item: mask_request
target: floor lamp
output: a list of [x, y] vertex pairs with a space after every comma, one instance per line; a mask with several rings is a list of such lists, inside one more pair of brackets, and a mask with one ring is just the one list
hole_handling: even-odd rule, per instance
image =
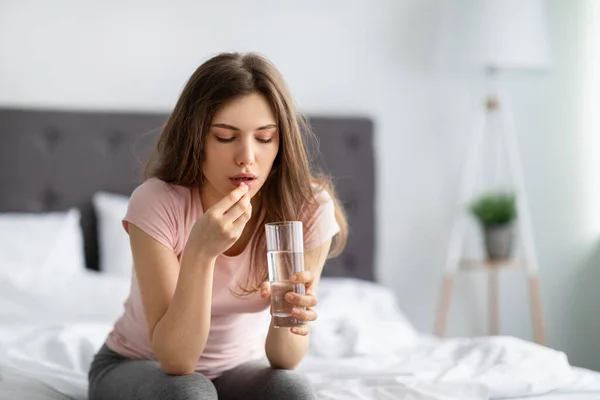
[[[490, 334], [495, 335], [499, 333], [498, 273], [502, 268], [515, 267], [523, 269], [528, 277], [534, 336], [536, 342], [541, 344], [545, 342], [544, 336], [538, 274], [538, 259], [534, 240], [528, 201], [517, 143], [517, 134], [508, 97], [501, 94], [499, 90], [488, 94], [477, 111], [461, 178], [458, 208], [452, 227], [439, 302], [435, 331], [440, 337], [445, 334], [453, 287], [456, 274], [471, 267], [485, 268], [489, 276], [489, 302]], [[518, 233], [524, 252], [524, 260], [497, 262], [470, 260], [463, 259], [462, 254], [466, 226], [465, 206], [475, 194], [475, 177], [479, 167], [477, 161], [481, 151], [487, 124], [491, 117], [498, 117], [501, 122], [500, 138], [505, 150], [509, 175], [512, 180], [517, 201], [518, 219]], [[495, 79], [503, 72], [509, 70], [543, 70], [549, 67], [549, 43], [545, 19], [544, 0], [481, 0], [474, 37], [479, 38], [475, 50], [476, 60], [486, 73], [488, 80]]]

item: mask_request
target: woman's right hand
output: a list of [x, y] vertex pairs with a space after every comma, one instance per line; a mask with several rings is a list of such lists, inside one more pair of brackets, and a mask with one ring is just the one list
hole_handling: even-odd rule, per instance
[[192, 244], [198, 250], [198, 254], [207, 257], [216, 257], [231, 247], [239, 238], [247, 222], [250, 220], [252, 209], [248, 192], [248, 186], [243, 183], [218, 202], [209, 208], [195, 223], [189, 236], [188, 243]]

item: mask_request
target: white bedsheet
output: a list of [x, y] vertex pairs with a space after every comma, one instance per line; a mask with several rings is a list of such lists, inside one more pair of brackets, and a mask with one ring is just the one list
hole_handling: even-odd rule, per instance
[[[545, 400], [575, 400], [600, 397], [600, 373], [570, 367], [563, 353], [510, 337], [437, 340], [415, 332], [393, 303], [393, 294], [375, 285], [345, 280], [332, 280], [323, 282], [319, 322], [315, 323], [310, 353], [299, 368], [310, 377], [321, 399], [396, 399], [417, 400], [515, 398], [538, 395]], [[86, 399], [87, 370], [94, 353], [102, 344], [121, 308], [129, 287], [129, 281], [87, 273], [68, 282], [30, 281], [26, 288], [9, 281], [0, 282], [0, 399]], [[365, 313], [360, 321], [354, 313], [341, 311], [358, 309]], [[578, 395], [561, 396], [561, 392], [578, 392]], [[342, 310], [338, 307], [340, 300], [345, 304]]]
[[[500, 352], [527, 354], [520, 344], [515, 345], [511, 339], [504, 341], [501, 337], [494, 343], [482, 344], [486, 340], [482, 338], [480, 342], [464, 340], [460, 344], [453, 340], [444, 340], [442, 344], [428, 343], [402, 354], [396, 353], [385, 356], [373, 356], [353, 357], [327, 360], [309, 355], [300, 369], [310, 377], [322, 399], [417, 399], [422, 400], [455, 399], [519, 399], [526, 398], [545, 399], [547, 394], [570, 394], [569, 400], [576, 399], [574, 393], [595, 397], [590, 398], [600, 399], [600, 375], [595, 372], [571, 367], [567, 373], [557, 374], [559, 369], [550, 364], [548, 370], [542, 373], [540, 368], [529, 370], [501, 360]], [[530, 353], [532, 358], [545, 358], [535, 353]]]

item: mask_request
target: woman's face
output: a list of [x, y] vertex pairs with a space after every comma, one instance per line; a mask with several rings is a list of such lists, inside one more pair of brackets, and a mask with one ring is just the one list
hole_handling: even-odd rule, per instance
[[276, 120], [266, 99], [260, 93], [254, 93], [236, 98], [225, 104], [215, 115], [205, 140], [205, 151], [203, 163], [203, 177], [202, 194], [204, 206], [208, 208], [244, 182], [249, 186], [249, 192], [251, 197], [257, 193], [266, 181], [278, 152], [279, 144], [279, 137]]

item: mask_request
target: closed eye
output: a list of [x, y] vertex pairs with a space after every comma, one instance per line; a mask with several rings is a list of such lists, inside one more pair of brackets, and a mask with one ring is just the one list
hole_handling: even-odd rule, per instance
[[[217, 136], [215, 135], [216, 140], [219, 142], [223, 143], [227, 143], [231, 142], [235, 140], [235, 137], [236, 136], [227, 138], [228, 137], [223, 137]], [[257, 141], [261, 143], [266, 144], [271, 143], [273, 140], [273, 138], [264, 139], [258, 138], [256, 138]]]

